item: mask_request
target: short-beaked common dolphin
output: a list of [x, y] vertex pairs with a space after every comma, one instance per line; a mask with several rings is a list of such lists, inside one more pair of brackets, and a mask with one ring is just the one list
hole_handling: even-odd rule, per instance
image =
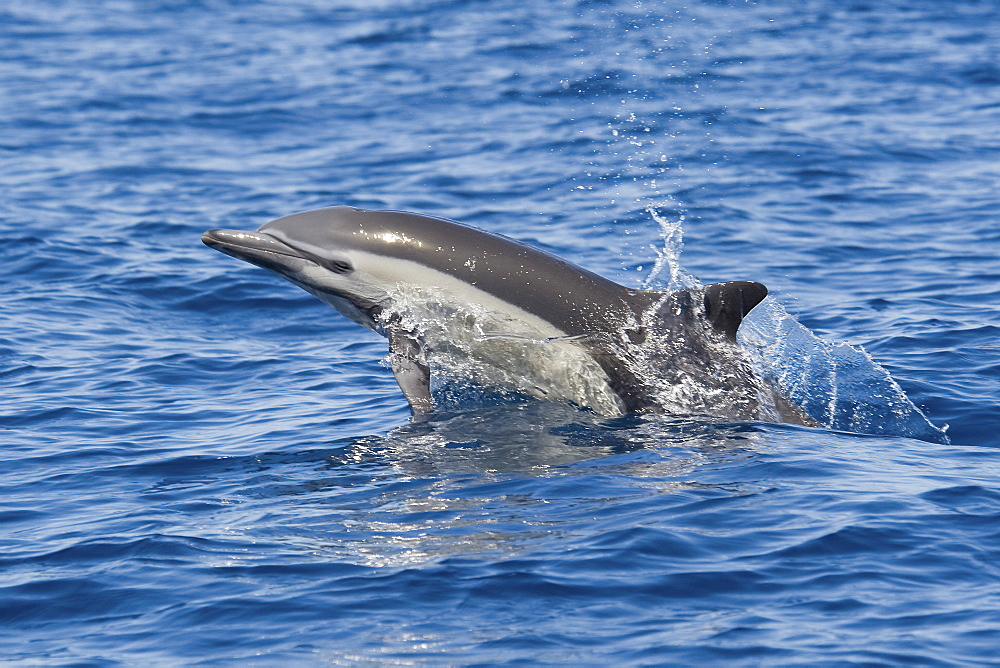
[[628, 288], [524, 243], [445, 219], [397, 211], [379, 211], [340, 206], [292, 214], [264, 224], [257, 231], [209, 230], [201, 238], [208, 247], [273, 271], [321, 299], [352, 320], [389, 338], [389, 361], [400, 388], [417, 416], [432, 410], [431, 377], [432, 357], [450, 352], [470, 357], [472, 374], [531, 396], [569, 401], [607, 415], [670, 410], [663, 399], [685, 383], [705, 386], [716, 405], [706, 408], [704, 399], [690, 409], [734, 418], [802, 420], [771, 402], [772, 415], [761, 415], [761, 390], [740, 355], [714, 361], [725, 348], [735, 351], [736, 332], [744, 316], [768, 295], [761, 283], [737, 280], [669, 293]]

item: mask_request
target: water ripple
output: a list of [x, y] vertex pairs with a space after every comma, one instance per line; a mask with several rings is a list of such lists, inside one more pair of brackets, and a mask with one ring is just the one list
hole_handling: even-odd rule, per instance
[[[696, 3], [666, 9], [626, 2], [419, 0], [400, 2], [59, 2], [44, 0], [0, 9], [3, 200], [0, 204], [2, 452], [0, 651], [12, 663], [30, 665], [314, 664], [795, 665], [986, 665], [995, 661], [1000, 503], [997, 183], [1000, 146], [995, 4], [889, 0], [881, 3]], [[281, 214], [335, 204], [417, 210], [464, 221], [529, 242], [634, 287], [643, 283], [665, 245], [648, 205], [685, 232], [682, 266], [705, 282], [748, 278], [768, 284], [773, 300], [810, 331], [875, 359], [954, 445], [903, 438], [929, 434], [877, 415], [868, 422], [894, 425], [880, 437], [785, 425], [733, 424], [687, 416], [631, 416], [610, 421], [566, 405], [487, 401], [415, 424], [385, 364], [386, 344], [275, 277], [209, 252], [197, 240], [208, 227], [252, 228]]]

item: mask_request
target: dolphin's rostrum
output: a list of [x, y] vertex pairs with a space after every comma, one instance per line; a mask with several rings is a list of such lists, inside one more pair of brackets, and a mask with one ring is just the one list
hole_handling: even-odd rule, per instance
[[432, 410], [431, 368], [443, 360], [464, 356], [475, 362], [467, 367], [480, 380], [542, 398], [570, 401], [603, 414], [680, 410], [743, 419], [808, 420], [779, 400], [771, 400], [734, 344], [742, 318], [767, 295], [767, 289], [757, 282], [737, 281], [669, 293], [630, 289], [521, 242], [444, 219], [396, 211], [376, 211], [340, 206], [294, 214], [271, 221], [254, 232], [214, 229], [203, 234], [202, 241], [214, 249], [273, 271], [336, 308], [341, 314], [388, 337], [392, 370], [415, 415]]

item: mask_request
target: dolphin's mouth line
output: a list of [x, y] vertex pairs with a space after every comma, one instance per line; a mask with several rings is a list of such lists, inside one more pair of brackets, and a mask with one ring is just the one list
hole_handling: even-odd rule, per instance
[[252, 262], [268, 256], [281, 256], [318, 263], [315, 259], [270, 235], [256, 232], [220, 229], [212, 229], [202, 234], [202, 241], [208, 246], [239, 258]]

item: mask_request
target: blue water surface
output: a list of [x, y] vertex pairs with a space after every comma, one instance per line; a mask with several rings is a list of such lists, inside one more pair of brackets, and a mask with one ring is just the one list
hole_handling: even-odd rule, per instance
[[[401, 0], [395, 1], [43, 0], [0, 5], [0, 379], [0, 658], [29, 665], [993, 665], [1000, 641], [1000, 5], [987, 1], [637, 2], [633, 0]], [[683, 247], [682, 268], [704, 281], [754, 279], [770, 287], [772, 306], [804, 325], [757, 326], [768, 346], [783, 346], [796, 331], [823, 336], [833, 356], [799, 356], [799, 377], [851, 378], [854, 396], [866, 389], [851, 370], [872, 356], [949, 440], [880, 423], [830, 422], [835, 429], [713, 421], [682, 415], [605, 418], [561, 404], [518, 401], [454, 411], [415, 424], [384, 360], [386, 343], [275, 276], [204, 248], [198, 236], [211, 227], [251, 229], [279, 215], [334, 204], [411, 210], [452, 218], [526, 241], [628, 285], [641, 286]]]

